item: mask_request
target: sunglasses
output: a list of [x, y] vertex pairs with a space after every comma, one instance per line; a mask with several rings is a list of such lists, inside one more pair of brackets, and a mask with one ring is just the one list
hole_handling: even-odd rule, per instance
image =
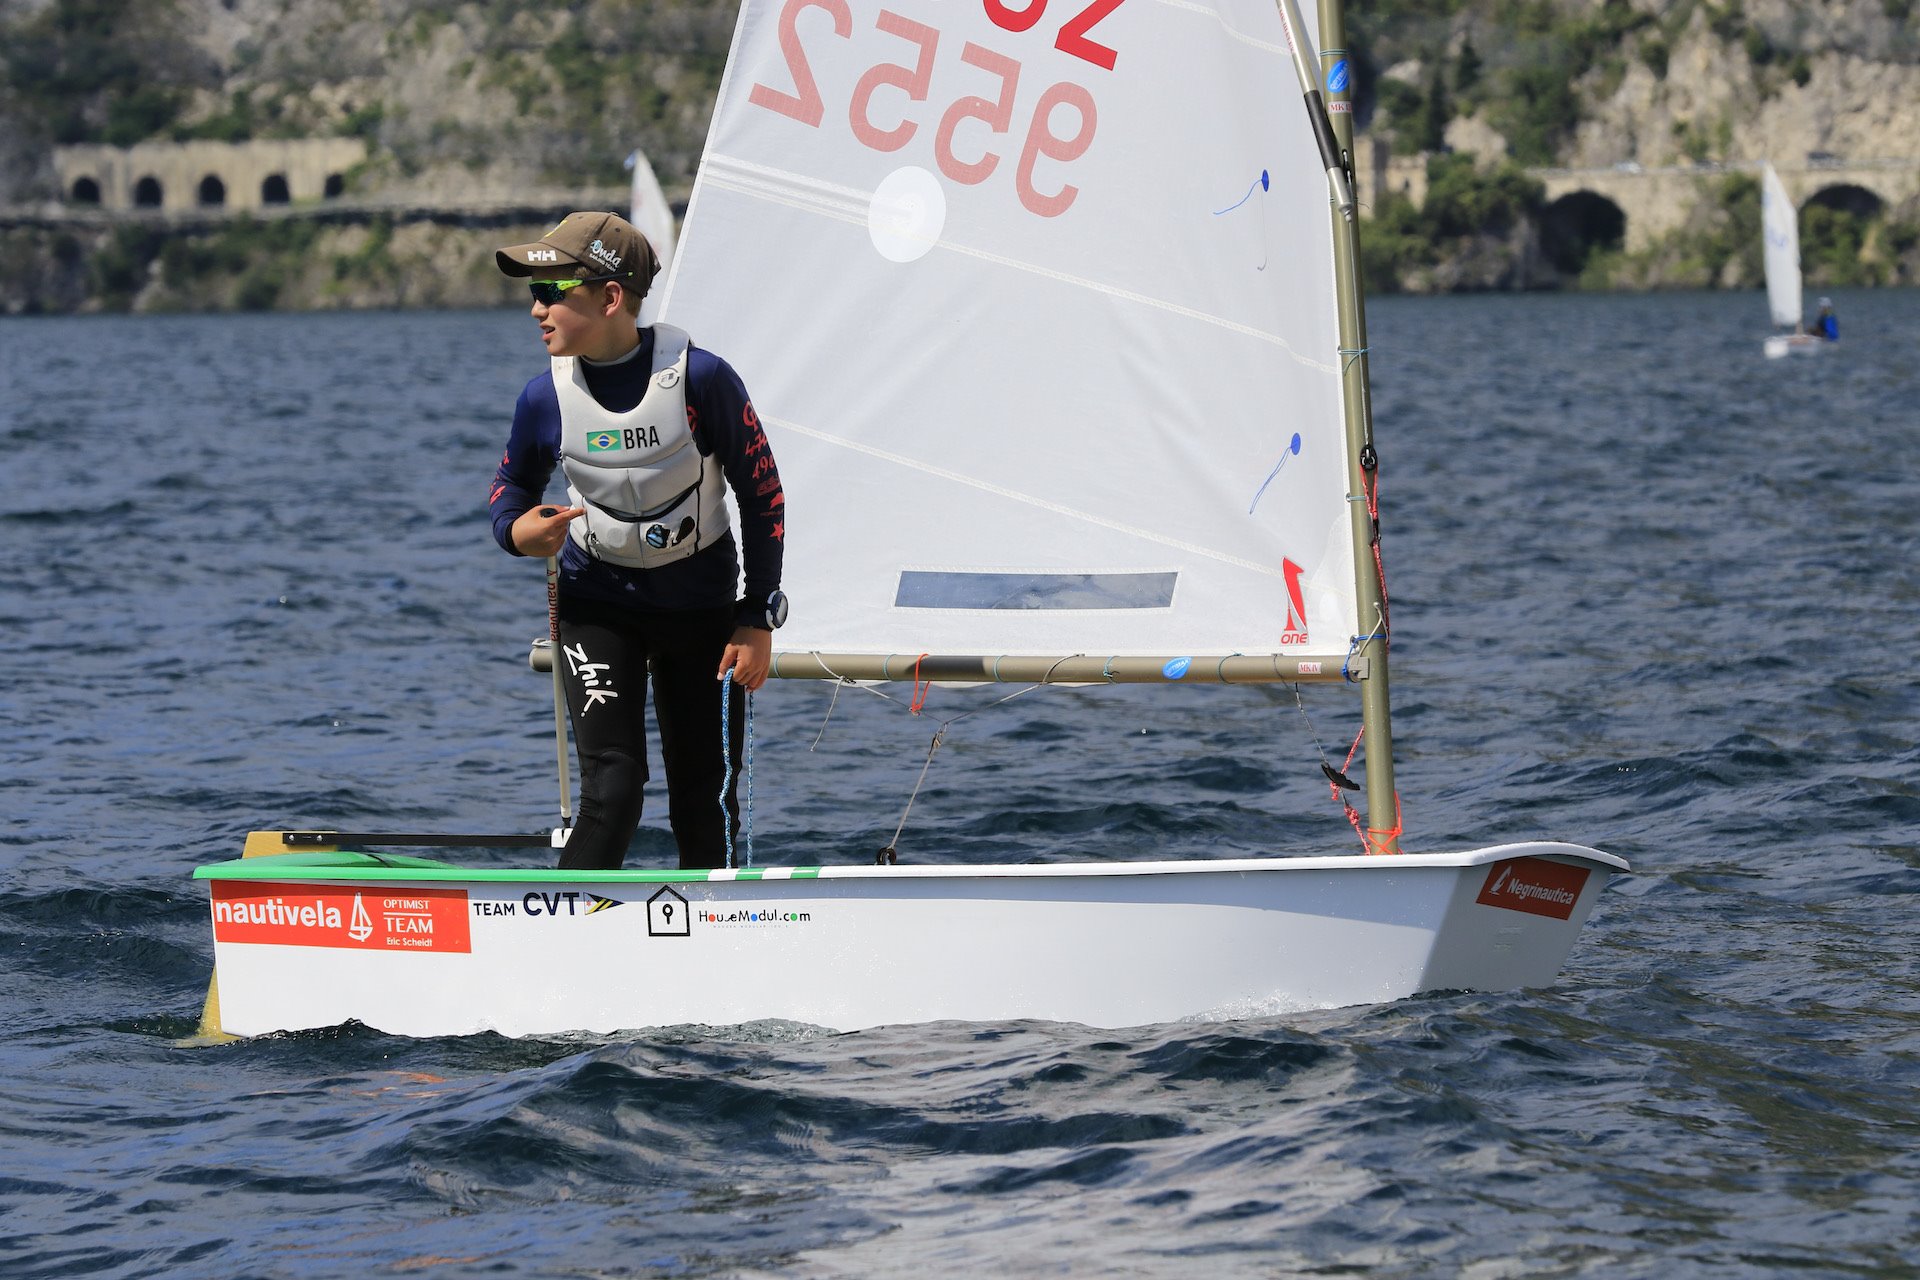
[[559, 303], [567, 292], [584, 284], [599, 283], [621, 278], [613, 275], [599, 276], [564, 280], [534, 281], [529, 283], [530, 292], [534, 300], [544, 305], [551, 306]]

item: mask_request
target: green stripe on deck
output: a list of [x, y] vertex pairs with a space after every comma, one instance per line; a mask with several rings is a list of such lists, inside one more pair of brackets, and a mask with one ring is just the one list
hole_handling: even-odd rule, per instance
[[[731, 874], [700, 869], [565, 870], [550, 868], [471, 868], [423, 858], [342, 851], [338, 852], [304, 852], [254, 857], [196, 867], [192, 877], [201, 880], [270, 880], [277, 881], [340, 880], [486, 883], [552, 883], [639, 884], [701, 882], [716, 880], [756, 881], [765, 879], [766, 868], [743, 868]], [[794, 867], [792, 878], [818, 878], [821, 867]]]

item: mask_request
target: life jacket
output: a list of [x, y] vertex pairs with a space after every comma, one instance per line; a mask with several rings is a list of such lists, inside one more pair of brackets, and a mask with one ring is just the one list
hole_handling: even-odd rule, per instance
[[718, 459], [701, 456], [692, 433], [686, 407], [686, 379], [690, 336], [679, 329], [656, 323], [650, 382], [640, 402], [627, 413], [613, 413], [594, 400], [577, 357], [553, 357], [552, 376], [560, 414], [561, 466], [567, 481], [570, 504], [586, 510], [568, 524], [570, 539], [593, 557], [631, 568], [653, 568], [675, 562], [719, 541], [729, 531], [724, 478]]

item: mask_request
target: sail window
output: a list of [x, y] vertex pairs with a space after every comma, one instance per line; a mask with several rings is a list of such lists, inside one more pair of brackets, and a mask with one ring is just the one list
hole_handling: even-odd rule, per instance
[[995, 610], [1157, 609], [1171, 607], [1178, 572], [1084, 573], [1030, 573], [902, 570], [894, 603], [899, 608]]

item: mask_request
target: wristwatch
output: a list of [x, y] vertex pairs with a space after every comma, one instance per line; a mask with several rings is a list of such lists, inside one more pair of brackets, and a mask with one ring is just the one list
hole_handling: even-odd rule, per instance
[[768, 595], [763, 602], [743, 601], [737, 606], [736, 614], [739, 624], [769, 630], [776, 630], [786, 621], [789, 608], [788, 599], [783, 592], [776, 590]]

